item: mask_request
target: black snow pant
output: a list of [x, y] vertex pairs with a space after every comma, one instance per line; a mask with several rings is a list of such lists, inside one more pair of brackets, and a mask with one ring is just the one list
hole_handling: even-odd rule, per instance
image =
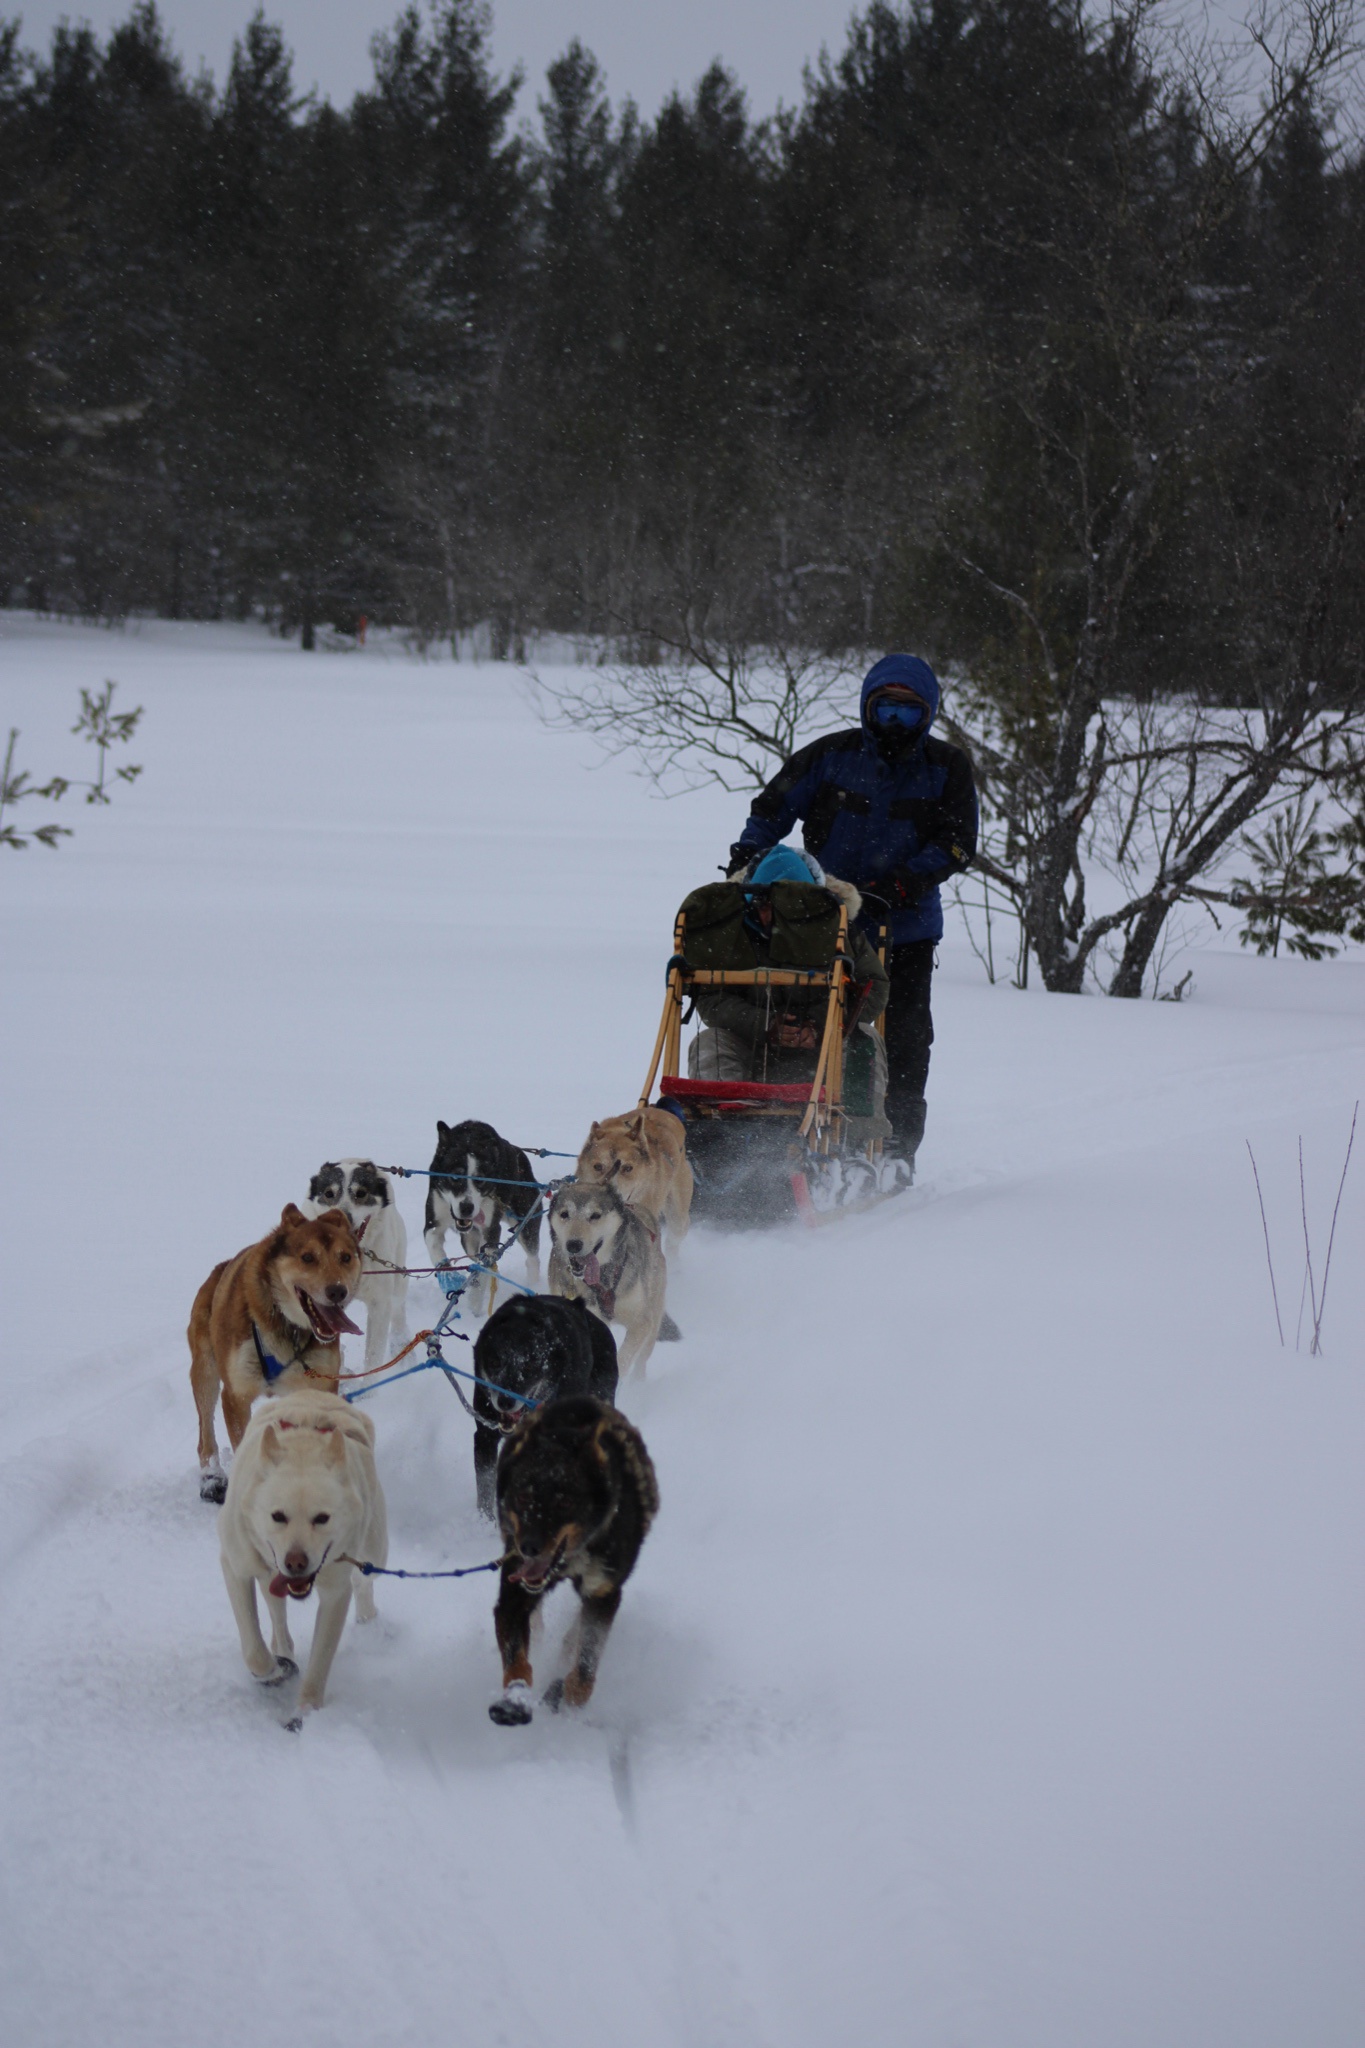
[[886, 958], [891, 987], [886, 1013], [885, 1042], [888, 1066], [888, 1084], [885, 1108], [893, 1128], [895, 1149], [912, 1159], [924, 1134], [926, 1112], [925, 1093], [934, 1033], [930, 1002], [936, 940], [928, 939], [891, 947]]

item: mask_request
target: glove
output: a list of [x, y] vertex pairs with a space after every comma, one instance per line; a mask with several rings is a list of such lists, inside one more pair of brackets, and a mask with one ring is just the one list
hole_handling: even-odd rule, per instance
[[915, 873], [903, 868], [899, 868], [878, 879], [878, 891], [885, 899], [893, 915], [910, 909], [935, 885], [935, 876]]
[[735, 842], [730, 846], [728, 858], [722, 865], [722, 871], [728, 881], [748, 866], [755, 856], [757, 850], [740, 842]]

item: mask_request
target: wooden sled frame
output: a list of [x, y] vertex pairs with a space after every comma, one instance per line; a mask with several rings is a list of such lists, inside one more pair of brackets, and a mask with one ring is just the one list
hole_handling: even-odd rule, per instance
[[[791, 1101], [792, 1088], [773, 1086], [770, 1097], [754, 1098], [762, 1084], [746, 1084], [727, 1107], [736, 1115], [800, 1119], [795, 1134], [812, 1153], [827, 1155], [844, 1148], [846, 1114], [843, 1103], [844, 1036], [843, 1027], [847, 991], [852, 980], [847, 907], [841, 904], [833, 958], [828, 968], [695, 969], [685, 960], [686, 918], [681, 910], [674, 924], [674, 954], [669, 963], [663, 1011], [639, 1106], [646, 1108], [662, 1066], [661, 1092], [667, 1094], [670, 1082], [680, 1080], [683, 1011], [690, 992], [701, 987], [827, 987], [829, 994], [814, 1076], [805, 1100]], [[715, 1097], [710, 1105], [694, 1104], [702, 1114], [721, 1114], [722, 1100]], [[878, 1142], [868, 1147], [869, 1156], [881, 1150]]]

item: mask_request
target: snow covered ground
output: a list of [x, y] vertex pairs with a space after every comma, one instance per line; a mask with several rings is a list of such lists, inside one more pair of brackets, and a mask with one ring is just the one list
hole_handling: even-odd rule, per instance
[[[38, 772], [80, 766], [68, 728], [82, 682], [146, 705], [142, 779], [55, 853], [2, 854], [4, 1170], [0, 1513], [4, 1609], [0, 2028], [21, 2048], [342, 2047], [426, 2048], [1357, 2048], [1365, 2021], [1362, 1583], [1365, 1157], [1346, 1183], [1320, 1360], [1292, 1348], [1301, 1269], [1296, 1144], [1301, 1133], [1319, 1258], [1353, 1103], [1365, 1090], [1365, 968], [1199, 954], [1193, 1002], [1120, 1004], [987, 987], [964, 945], [943, 948], [928, 1141], [916, 1190], [865, 1219], [741, 1238], [695, 1231], [670, 1281], [684, 1335], [623, 1398], [655, 1456], [664, 1500], [586, 1716], [495, 1729], [491, 1581], [380, 1584], [380, 1628], [345, 1636], [326, 1709], [295, 1739], [243, 1670], [196, 1471], [183, 1322], [209, 1266], [261, 1234], [327, 1155], [424, 1164], [438, 1117], [487, 1116], [516, 1141], [568, 1148], [640, 1089], [676, 901], [714, 871], [744, 808], [713, 793], [661, 804], [640, 781], [537, 725], [513, 672], [374, 653], [307, 657], [251, 628], [147, 626], [115, 633], [0, 613], [0, 711]], [[468, 1422], [440, 1380], [425, 1374], [373, 1397], [395, 1563], [440, 1567], [491, 1554], [473, 1505]], [[1265, 1189], [1290, 1348], [1277, 1342], [1245, 1140], [1253, 1140]], [[435, 1298], [414, 1282], [414, 1328]]]

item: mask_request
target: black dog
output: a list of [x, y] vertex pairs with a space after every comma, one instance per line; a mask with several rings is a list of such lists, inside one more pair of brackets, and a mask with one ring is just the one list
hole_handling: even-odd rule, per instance
[[[446, 1232], [455, 1230], [466, 1257], [494, 1263], [504, 1215], [515, 1220], [514, 1234], [526, 1254], [529, 1283], [538, 1286], [541, 1209], [541, 1189], [526, 1154], [501, 1137], [489, 1124], [470, 1119], [451, 1128], [438, 1119], [438, 1141], [433, 1161], [427, 1196], [424, 1237], [433, 1266], [444, 1264]], [[491, 1282], [471, 1288], [471, 1306], [477, 1307], [491, 1295]]]
[[529, 1641], [532, 1620], [546, 1591], [562, 1579], [572, 1581], [581, 1604], [569, 1641], [568, 1670], [544, 1694], [544, 1704], [582, 1706], [592, 1695], [599, 1660], [620, 1603], [622, 1586], [631, 1573], [659, 1503], [654, 1468], [639, 1434], [617, 1410], [585, 1395], [556, 1401], [531, 1413], [504, 1445], [497, 1472], [497, 1505], [506, 1549], [494, 1622], [504, 1669], [504, 1691], [488, 1709], [494, 1722], [512, 1726], [531, 1720]]
[[495, 1519], [495, 1470], [501, 1436], [515, 1428], [527, 1411], [524, 1403], [491, 1390], [499, 1387], [538, 1406], [565, 1396], [587, 1394], [608, 1405], [615, 1402], [618, 1377], [616, 1342], [609, 1326], [589, 1311], [585, 1302], [548, 1295], [516, 1295], [497, 1309], [479, 1333], [474, 1348], [474, 1365], [480, 1381], [472, 1401], [478, 1421], [474, 1441], [474, 1464], [479, 1510]]

